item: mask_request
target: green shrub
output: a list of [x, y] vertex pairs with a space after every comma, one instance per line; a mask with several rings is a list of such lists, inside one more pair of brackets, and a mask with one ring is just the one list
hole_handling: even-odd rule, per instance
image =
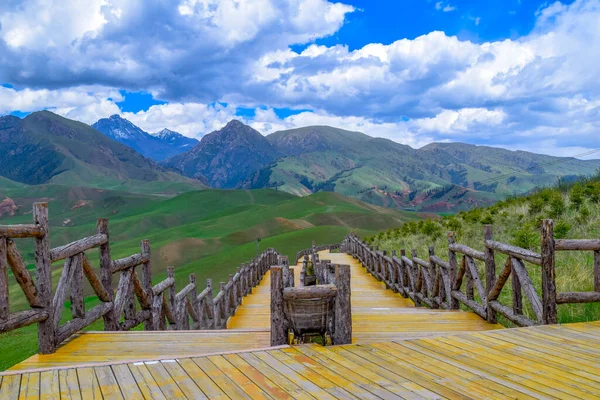
[[554, 232], [555, 238], [559, 239], [564, 238], [566, 237], [572, 228], [570, 224], [566, 222], [562, 221], [561, 221], [556, 224], [554, 228]]
[[538, 197], [534, 199], [529, 203], [529, 211], [530, 213], [535, 215], [540, 213], [544, 210], [546, 203], [541, 197]]
[[564, 200], [562, 196], [556, 196], [551, 200], [550, 205], [550, 209], [549, 216], [552, 218], [558, 218], [564, 214], [566, 212], [567, 208]]

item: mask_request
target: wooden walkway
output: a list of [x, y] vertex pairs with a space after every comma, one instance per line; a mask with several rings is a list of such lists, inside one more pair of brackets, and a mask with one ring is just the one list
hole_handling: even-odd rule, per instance
[[24, 371], [13, 370], [0, 374], [0, 398], [153, 399], [201, 398], [346, 399], [502, 399], [508, 398], [551, 399], [600, 399], [600, 322], [508, 329], [488, 324], [472, 313], [415, 308], [411, 302], [387, 290], [350, 257], [343, 254], [321, 254], [321, 258], [352, 265], [352, 303], [355, 344], [329, 347], [306, 345], [269, 348], [269, 274], [245, 301], [228, 323], [230, 331], [89, 333], [81, 334], [50, 356], [35, 356], [14, 368], [30, 368]]
[[[385, 289], [385, 284], [378, 281], [356, 260], [347, 254], [324, 251], [319, 253], [320, 259], [326, 259], [338, 264], [349, 264], [351, 268], [351, 278], [353, 326], [353, 343], [360, 343], [408, 339], [452, 333], [454, 334], [503, 328], [499, 325], [490, 325], [474, 313], [452, 310], [436, 310], [415, 307], [413, 302]], [[251, 296], [244, 298], [242, 305], [228, 322], [228, 329], [270, 329], [270, 276], [267, 272], [262, 283]], [[295, 269], [300, 271], [300, 264]]]
[[307, 345], [217, 355], [68, 368], [59, 368], [0, 376], [0, 398], [45, 398], [40, 396], [92, 399], [201, 399], [205, 398], [342, 399], [515, 399], [587, 399], [600, 398], [600, 323], [582, 323], [566, 325], [500, 330], [477, 333], [371, 344], [327, 347]]

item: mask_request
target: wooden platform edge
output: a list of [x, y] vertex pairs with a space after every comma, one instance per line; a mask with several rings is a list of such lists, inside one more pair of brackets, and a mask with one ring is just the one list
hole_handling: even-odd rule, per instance
[[241, 354], [253, 352], [276, 350], [292, 347], [288, 345], [282, 345], [280, 346], [273, 346], [240, 350], [236, 350], [205, 353], [196, 353], [178, 357], [169, 356], [148, 358], [140, 359], [141, 358], [124, 360], [96, 363], [77, 364], [51, 367], [29, 369], [17, 370], [7, 370], [0, 373], [0, 377], [6, 376], [21, 375], [30, 373], [59, 370], [65, 370], [90, 367], [97, 367], [119, 365], [135, 363], [156, 362], [162, 361], [214, 356], [233, 354]]

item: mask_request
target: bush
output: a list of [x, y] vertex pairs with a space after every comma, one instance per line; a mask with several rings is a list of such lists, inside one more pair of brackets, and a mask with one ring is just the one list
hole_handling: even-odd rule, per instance
[[581, 224], [582, 224], [588, 221], [588, 220], [591, 215], [590, 210], [586, 207], [584, 206], [580, 208], [579, 211], [578, 215], [576, 217], [576, 221]]
[[516, 246], [526, 249], [532, 250], [536, 250], [540, 242], [540, 237], [539, 233], [535, 231], [530, 227], [526, 225], [513, 233], [511, 243]]
[[554, 232], [555, 238], [559, 239], [564, 238], [566, 237], [572, 228], [571, 225], [566, 222], [562, 221], [558, 222], [554, 228]]
[[551, 200], [550, 205], [550, 210], [549, 214], [551, 218], [558, 218], [564, 214], [566, 212], [567, 208], [564, 200], [562, 196], [556, 196]]
[[541, 197], [537, 197], [530, 202], [529, 206], [529, 210], [530, 214], [534, 214], [532, 215], [538, 214], [544, 210], [546, 202]]
[[573, 209], [578, 210], [579, 210], [581, 206], [582, 206], [584, 201], [584, 197], [583, 188], [579, 185], [575, 185], [572, 190], [570, 194], [570, 201]]

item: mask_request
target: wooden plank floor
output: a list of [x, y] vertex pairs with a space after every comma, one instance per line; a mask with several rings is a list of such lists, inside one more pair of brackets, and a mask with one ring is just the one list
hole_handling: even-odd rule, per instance
[[12, 367], [11, 370], [20, 370], [53, 366], [73, 365], [139, 360], [146, 360], [164, 357], [174, 357], [243, 350], [255, 348], [262, 348], [270, 346], [270, 330], [219, 330], [217, 331], [169, 331], [149, 332], [141, 331], [119, 332], [83, 332], [77, 335], [67, 343], [57, 349], [56, 353], [48, 355], [41, 355], [37, 354]]
[[[326, 259], [338, 264], [349, 264], [351, 268], [351, 298], [353, 318], [353, 343], [360, 343], [408, 339], [452, 333], [462, 333], [503, 328], [499, 325], [491, 325], [474, 313], [451, 310], [435, 310], [415, 307], [412, 301], [386, 289], [385, 284], [376, 280], [358, 261], [345, 253], [319, 252], [320, 259]], [[261, 285], [257, 287], [251, 296], [245, 298], [235, 316], [228, 320], [228, 329], [270, 329], [270, 275], [267, 274]], [[300, 271], [300, 264], [295, 269]]]
[[284, 399], [490, 399], [600, 399], [600, 322], [563, 325], [499, 330], [429, 338], [327, 347], [308, 345], [195, 357], [184, 357], [142, 362], [114, 363], [110, 365], [53, 368], [41, 371], [10, 371], [0, 375], [0, 398], [23, 398], [144, 399], [261, 398]]

